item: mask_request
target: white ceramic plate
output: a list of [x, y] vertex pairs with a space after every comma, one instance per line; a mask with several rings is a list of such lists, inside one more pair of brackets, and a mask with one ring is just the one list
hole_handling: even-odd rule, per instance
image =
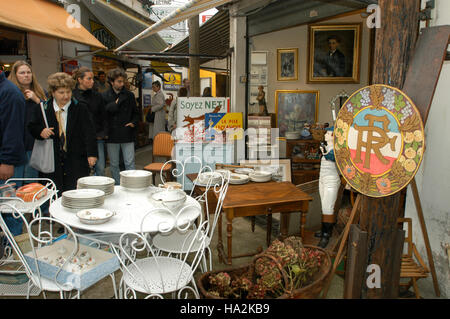
[[77, 184], [88, 186], [108, 186], [115, 183], [114, 179], [108, 177], [102, 176], [86, 176], [88, 177], [83, 177], [78, 179]]
[[109, 210], [103, 209], [93, 208], [95, 209], [87, 209], [81, 210], [77, 212], [77, 216], [80, 220], [82, 223], [89, 224], [101, 224], [106, 222], [110, 220], [115, 214]]
[[100, 190], [94, 189], [79, 189], [75, 190], [72, 190], [66, 191], [62, 193], [62, 196], [70, 199], [92, 199], [100, 197], [105, 196], [105, 192]]
[[236, 185], [240, 185], [243, 184], [248, 183], [249, 179], [249, 176], [244, 174], [238, 174], [232, 173], [234, 174], [231, 174], [229, 183], [232, 184]]
[[254, 169], [248, 168], [238, 168], [234, 170], [236, 174], [242, 174], [249, 175], [249, 174], [254, 172]]
[[120, 175], [126, 177], [149, 177], [153, 174], [151, 172], [143, 170], [126, 170], [128, 171], [124, 171], [120, 172]]
[[268, 172], [261, 171], [259, 172], [255, 172], [250, 174], [249, 177], [251, 181], [256, 182], [267, 182], [271, 180], [272, 178], [272, 173]]
[[183, 204], [186, 200], [187, 196], [185, 192], [181, 190], [161, 190], [163, 191], [153, 193], [150, 198], [151, 198], [152, 202], [158, 205], [159, 206], [169, 208], [167, 209], [173, 210], [177, 208]]

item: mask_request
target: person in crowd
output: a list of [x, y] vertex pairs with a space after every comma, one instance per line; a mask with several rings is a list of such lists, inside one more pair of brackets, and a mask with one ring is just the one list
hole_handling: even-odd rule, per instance
[[152, 89], [154, 93], [151, 103], [151, 112], [155, 113], [154, 122], [150, 124], [149, 132], [149, 136], [154, 142], [154, 137], [160, 132], [165, 131], [165, 113], [164, 109], [165, 103], [165, 98], [163, 93], [161, 89], [161, 83], [158, 81], [154, 81], [152, 84]]
[[93, 73], [88, 67], [82, 67], [74, 72], [73, 77], [76, 82], [76, 87], [73, 91], [73, 97], [79, 101], [83, 102], [88, 108], [92, 117], [92, 120], [95, 126], [98, 154], [98, 159], [95, 166], [95, 175], [100, 176], [105, 176], [105, 140], [107, 137], [107, 126], [105, 105], [101, 94], [94, 90], [93, 89], [94, 84]]
[[134, 149], [135, 131], [137, 127], [140, 115], [138, 111], [134, 94], [125, 88], [126, 74], [124, 70], [117, 68], [108, 72], [108, 80], [110, 84], [110, 89], [102, 94], [105, 103], [108, 129], [108, 138], [106, 141], [107, 151], [110, 163], [111, 174], [118, 186], [120, 183], [120, 150], [122, 153], [126, 170], [135, 170], [135, 153]]
[[29, 163], [33, 148], [35, 139], [31, 134], [27, 128], [28, 123], [30, 122], [33, 111], [36, 108], [40, 108], [40, 103], [46, 101], [46, 95], [43, 89], [38, 82], [35, 75], [32, 71], [31, 65], [25, 61], [19, 60], [13, 64], [12, 70], [9, 76], [9, 80], [17, 86], [23, 93], [25, 100], [25, 119], [24, 142], [25, 149], [27, 158], [27, 162], [24, 168], [23, 178], [38, 178], [38, 171], [31, 167]]
[[60, 193], [69, 190], [76, 189], [78, 179], [89, 175], [91, 167], [95, 166], [98, 156], [95, 129], [87, 105], [82, 102], [77, 100], [72, 97], [72, 91], [75, 86], [75, 80], [69, 75], [62, 72], [57, 72], [49, 76], [47, 80], [51, 97], [44, 104], [44, 108], [49, 127], [47, 128], [40, 108], [33, 109], [33, 113], [28, 128], [34, 138], [39, 139], [53, 138], [53, 146], [55, 166], [55, 172], [47, 174], [40, 172], [40, 177], [52, 179]]
[[95, 88], [99, 93], [103, 93], [107, 91], [110, 87], [109, 83], [106, 80], [106, 75], [104, 71], [99, 71], [97, 75], [98, 81], [95, 82]]
[[183, 82], [183, 87], [186, 88], [187, 92], [187, 96], [190, 97], [190, 83], [189, 79], [185, 78], [184, 80], [183, 78], [182, 84]]
[[212, 94], [211, 87], [205, 87], [203, 91], [202, 97], [212, 97]]
[[[26, 163], [26, 156], [24, 142], [25, 118], [25, 101], [24, 96], [16, 85], [7, 79], [5, 74], [0, 66], [0, 184], [4, 184], [10, 177], [23, 177], [24, 163]], [[23, 224], [22, 220], [14, 218], [11, 214], [2, 214], [6, 224], [13, 236], [21, 235]]]
[[175, 99], [173, 99], [169, 108], [168, 119], [168, 128], [169, 132], [172, 132], [177, 127], [176, 122], [177, 124], [177, 105], [178, 97], [187, 97], [187, 90], [185, 87], [181, 87], [178, 91], [177, 96]]

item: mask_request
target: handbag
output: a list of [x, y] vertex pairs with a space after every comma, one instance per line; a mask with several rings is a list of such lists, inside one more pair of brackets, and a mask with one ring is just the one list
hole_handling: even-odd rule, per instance
[[[53, 141], [52, 137], [42, 140], [37, 139], [35, 140], [29, 165], [35, 169], [43, 173], [53, 173], [55, 170], [54, 156]], [[49, 127], [43, 106], [43, 104], [41, 101], [40, 106], [44, 121], [47, 129]]]
[[146, 115], [146, 121], [149, 123], [153, 123], [155, 119], [155, 113], [150, 110], [149, 110]]

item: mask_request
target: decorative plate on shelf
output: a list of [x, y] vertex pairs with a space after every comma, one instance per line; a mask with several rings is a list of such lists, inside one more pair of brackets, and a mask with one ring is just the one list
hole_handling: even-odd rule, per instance
[[373, 85], [361, 89], [356, 92], [348, 99], [339, 112], [334, 129], [334, 149], [337, 167], [351, 187], [363, 194], [372, 197], [383, 197], [391, 195], [406, 187], [415, 175], [422, 161], [425, 144], [423, 123], [419, 112], [413, 102], [399, 89], [385, 85]]

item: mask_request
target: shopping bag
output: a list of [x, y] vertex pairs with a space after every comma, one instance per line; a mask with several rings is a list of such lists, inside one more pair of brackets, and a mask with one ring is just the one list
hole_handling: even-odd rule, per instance
[[[53, 143], [53, 138], [49, 138], [44, 140], [40, 140], [36, 139], [35, 141], [30, 160], [29, 165], [35, 169], [43, 173], [53, 173], [55, 170], [54, 156]], [[44, 120], [46, 126], [48, 129], [48, 124], [43, 105], [42, 101], [40, 104], [41, 110]]]

